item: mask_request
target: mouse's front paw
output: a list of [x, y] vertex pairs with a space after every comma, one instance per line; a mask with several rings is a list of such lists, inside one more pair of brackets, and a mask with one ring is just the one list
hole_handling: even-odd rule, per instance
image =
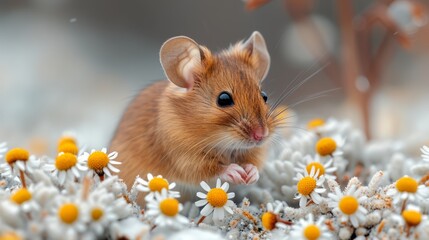
[[224, 171], [220, 176], [221, 179], [228, 182], [236, 184], [247, 184], [247, 182], [246, 180], [248, 176], [247, 172], [240, 166], [236, 164], [229, 164]]
[[252, 184], [258, 181], [259, 177], [259, 172], [257, 168], [257, 167], [252, 164], [247, 164], [245, 165], [244, 166], [244, 170], [246, 171], [247, 175], [246, 179], [245, 180], [246, 184]]

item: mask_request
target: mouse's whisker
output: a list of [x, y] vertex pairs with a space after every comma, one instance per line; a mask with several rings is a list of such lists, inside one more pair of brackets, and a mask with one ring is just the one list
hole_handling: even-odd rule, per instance
[[317, 70], [311, 74], [289, 90], [281, 95], [280, 94], [280, 98], [272, 105], [272, 109], [274, 109], [270, 111], [274, 111], [281, 103], [284, 100], [292, 94], [297, 90], [303, 85], [311, 79], [325, 68], [325, 67], [330, 64], [328, 63], [325, 64]]

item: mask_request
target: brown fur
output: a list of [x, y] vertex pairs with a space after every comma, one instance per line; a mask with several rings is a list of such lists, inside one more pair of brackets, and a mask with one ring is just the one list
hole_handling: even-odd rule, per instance
[[[249, 136], [252, 127], [257, 125], [266, 126], [269, 130], [269, 134], [273, 132], [275, 122], [273, 118], [268, 116], [269, 107], [263, 100], [260, 93], [260, 80], [257, 76], [258, 63], [248, 50], [242, 50], [240, 43], [230, 49], [213, 56], [208, 49], [201, 47], [202, 65], [195, 73], [196, 81], [192, 89], [188, 92], [181, 91], [173, 84], [166, 81], [157, 82], [143, 90], [129, 106], [124, 115], [111, 142], [111, 151], [119, 151], [119, 156], [123, 163], [120, 175], [130, 187], [137, 175], [144, 176], [149, 172], [155, 175], [161, 175], [172, 181], [196, 184], [203, 180], [208, 180], [220, 175], [228, 164], [235, 163], [241, 165], [251, 163], [260, 169], [266, 148], [267, 139], [262, 145], [249, 146], [244, 148], [232, 145], [242, 141], [250, 144]], [[221, 108], [217, 106], [217, 97], [221, 91], [231, 92], [235, 105], [231, 107]], [[221, 142], [224, 136], [229, 136], [229, 140]]]

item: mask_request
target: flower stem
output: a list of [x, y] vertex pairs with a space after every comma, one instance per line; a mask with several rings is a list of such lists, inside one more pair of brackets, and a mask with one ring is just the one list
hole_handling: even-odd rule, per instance
[[198, 220], [197, 225], [197, 226], [205, 220], [206, 216], [200, 216], [202, 217]]
[[23, 188], [27, 188], [26, 185], [24, 173], [22, 170], [19, 170], [20, 174], [20, 178], [22, 183]]

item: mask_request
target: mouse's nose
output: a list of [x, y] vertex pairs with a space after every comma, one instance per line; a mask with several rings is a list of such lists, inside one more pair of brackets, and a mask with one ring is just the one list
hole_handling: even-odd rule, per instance
[[254, 128], [253, 129], [252, 134], [252, 138], [253, 140], [258, 142], [263, 140], [264, 138], [268, 136], [268, 128], [266, 127], [258, 126]]

